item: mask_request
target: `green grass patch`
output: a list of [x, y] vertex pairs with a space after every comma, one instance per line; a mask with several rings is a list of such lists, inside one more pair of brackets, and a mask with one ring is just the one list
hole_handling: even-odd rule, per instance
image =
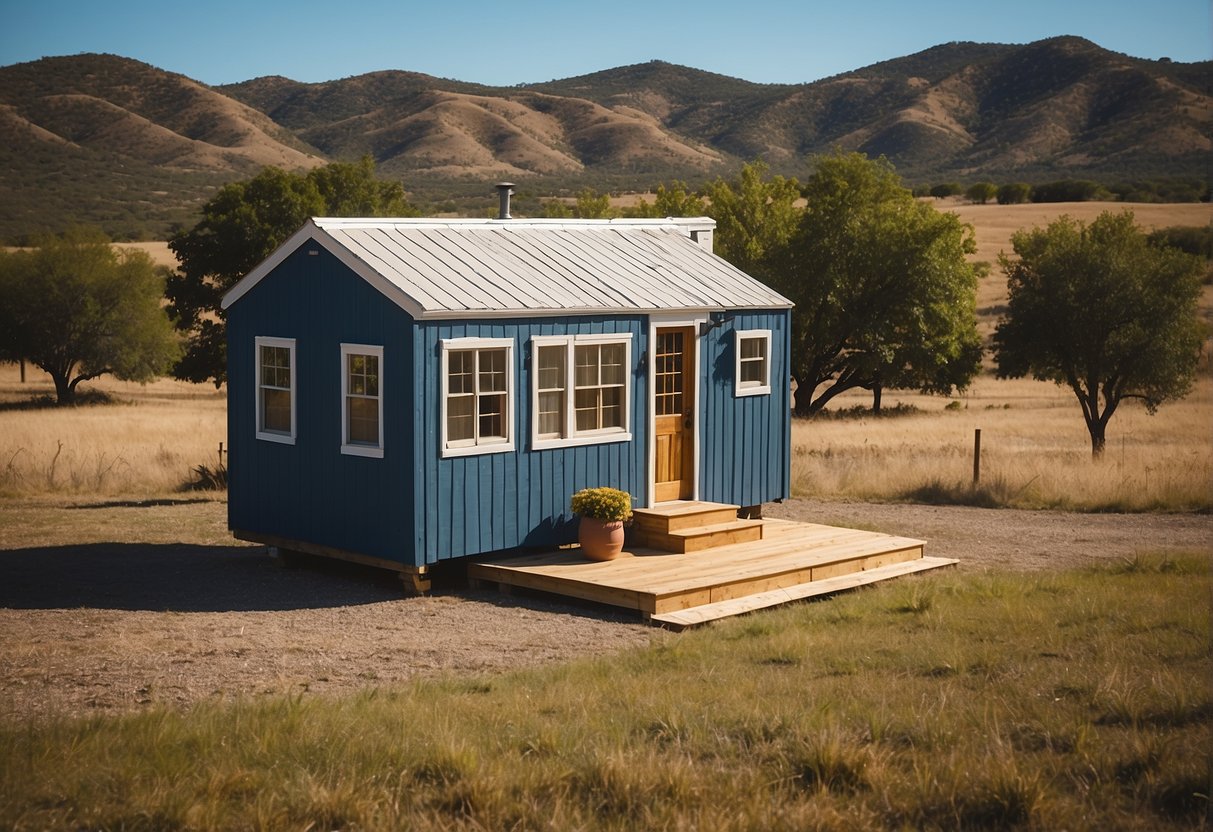
[[1062, 573], [923, 576], [656, 638], [652, 646], [574, 663], [476, 679], [445, 679], [340, 698], [297, 697], [0, 728], [0, 829], [778, 829], [1199, 828], [1207, 821], [1213, 708], [1210, 618], [1213, 590], [1207, 558], [1140, 558], [1109, 567]]

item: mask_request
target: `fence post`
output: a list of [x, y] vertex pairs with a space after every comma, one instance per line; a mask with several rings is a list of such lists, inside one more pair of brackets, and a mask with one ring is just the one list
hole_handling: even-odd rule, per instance
[[973, 468], [973, 486], [978, 485], [980, 480], [980, 464], [981, 442], [981, 429], [977, 428], [974, 433]]

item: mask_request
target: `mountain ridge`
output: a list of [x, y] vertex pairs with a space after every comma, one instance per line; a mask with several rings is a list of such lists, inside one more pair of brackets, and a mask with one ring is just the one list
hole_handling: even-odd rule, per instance
[[813, 155], [840, 148], [887, 156], [909, 181], [1093, 178], [1105, 180], [1171, 176], [1207, 178], [1213, 143], [1213, 61], [1188, 64], [1133, 58], [1068, 35], [1021, 45], [953, 42], [803, 84], [763, 84], [657, 60], [549, 81], [500, 88], [402, 70], [385, 70], [309, 84], [273, 75], [215, 87], [122, 56], [83, 54], [0, 67], [0, 198], [12, 208], [0, 217], [0, 235], [27, 233], [53, 216], [78, 217], [115, 227], [143, 216], [154, 222], [185, 222], [214, 188], [270, 164], [295, 169], [371, 155], [383, 176], [404, 179], [410, 188], [434, 198], [480, 189], [493, 177], [511, 177], [537, 193], [567, 192], [588, 184], [602, 189], [641, 190], [669, 178], [703, 182], [759, 157], [783, 174], [805, 176]]

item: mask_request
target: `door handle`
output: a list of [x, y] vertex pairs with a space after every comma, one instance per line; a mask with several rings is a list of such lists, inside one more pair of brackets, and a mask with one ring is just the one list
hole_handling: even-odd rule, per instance
[[693, 419], [689, 414], [684, 421], [684, 428], [690, 429], [693, 425]]

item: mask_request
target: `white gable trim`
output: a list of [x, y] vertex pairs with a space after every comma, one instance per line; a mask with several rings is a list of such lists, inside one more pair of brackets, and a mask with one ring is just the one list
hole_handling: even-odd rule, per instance
[[238, 282], [223, 296], [221, 307], [226, 310], [251, 290], [309, 240], [322, 247], [387, 298], [415, 319], [423, 317], [424, 308], [410, 297], [406, 295], [368, 264], [356, 257], [344, 246], [334, 240], [310, 218], [300, 230], [293, 235], [252, 271]]

